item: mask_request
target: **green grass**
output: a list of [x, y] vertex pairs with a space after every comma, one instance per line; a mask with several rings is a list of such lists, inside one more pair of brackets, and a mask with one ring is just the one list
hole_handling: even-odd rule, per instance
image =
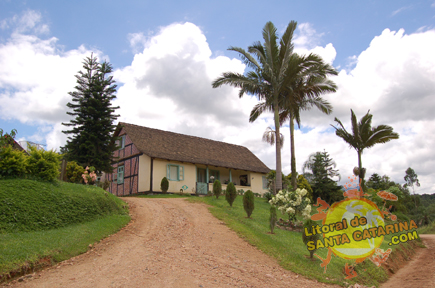
[[176, 194], [163, 194], [145, 195], [133, 195], [133, 197], [144, 198], [182, 198], [191, 197], [191, 195], [186, 193], [182, 195]]
[[51, 183], [25, 179], [10, 179], [8, 180], [0, 180], [0, 222], [0, 276], [15, 270], [19, 270], [23, 267], [32, 267], [38, 264], [39, 259], [46, 258], [54, 262], [62, 261], [87, 251], [88, 245], [100, 240], [116, 232], [130, 221], [126, 202], [97, 187], [61, 182], [55, 182]]
[[431, 224], [424, 226], [418, 228], [417, 230], [419, 234], [435, 234], [435, 222], [432, 222]]
[[[267, 254], [277, 259], [282, 267], [307, 277], [311, 279], [315, 279], [321, 282], [341, 285], [346, 287], [350, 284], [357, 283], [369, 286], [377, 286], [388, 279], [387, 273], [382, 269], [375, 266], [371, 261], [367, 259], [362, 263], [357, 265], [355, 269], [359, 276], [346, 280], [344, 270], [346, 260], [332, 255], [332, 259], [327, 268], [326, 274], [324, 268], [320, 267], [321, 262], [318, 258], [314, 261], [305, 257], [310, 255], [302, 240], [302, 233], [294, 232], [275, 228], [275, 234], [267, 234], [270, 232], [269, 223], [269, 213], [270, 205], [262, 198], [255, 198], [255, 208], [250, 219], [246, 218], [246, 213], [243, 208], [242, 197], [237, 197], [231, 209], [228, 204], [222, 196], [217, 200], [211, 197], [197, 198], [199, 197], [193, 197], [188, 200], [194, 202], [203, 202], [213, 206], [209, 208], [213, 215], [224, 222], [241, 237]], [[393, 235], [387, 235], [385, 238], [381, 248], [385, 250], [389, 248], [396, 249], [400, 246], [390, 246], [388, 245]], [[327, 254], [327, 249], [320, 249], [315, 252], [325, 259]], [[286, 217], [278, 212], [278, 218], [286, 219]], [[346, 261], [351, 264], [355, 262], [350, 261]]]
[[95, 220], [96, 218], [114, 214], [128, 214], [123, 201], [102, 189], [95, 186], [82, 185], [62, 182], [58, 181], [53, 183], [24, 179], [10, 179], [8, 180], [0, 180], [0, 218], [0, 233], [10, 232], [31, 231], [37, 231], [63, 227], [74, 224]]
[[56, 229], [40, 231], [22, 232], [0, 234], [0, 275], [4, 274], [24, 266], [30, 267], [41, 258], [49, 257], [55, 262], [59, 262], [83, 253], [87, 251], [88, 245], [100, 240], [116, 232], [130, 221], [129, 215], [109, 215], [109, 216], [89, 222]]

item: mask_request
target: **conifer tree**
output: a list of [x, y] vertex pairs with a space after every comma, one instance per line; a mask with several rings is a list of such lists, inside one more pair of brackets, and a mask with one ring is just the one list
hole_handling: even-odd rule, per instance
[[84, 70], [78, 72], [76, 76], [77, 80], [77, 85], [74, 92], [68, 92], [72, 97], [72, 102], [67, 103], [67, 107], [74, 111], [66, 114], [76, 117], [68, 123], [61, 124], [72, 128], [71, 130], [61, 131], [69, 136], [66, 144], [62, 150], [66, 152], [66, 159], [70, 161], [75, 161], [81, 165], [86, 166], [94, 166], [97, 172], [112, 172], [113, 169], [111, 165], [112, 153], [117, 148], [115, 142], [111, 139], [116, 127], [113, 122], [120, 116], [113, 113], [120, 107], [112, 107], [111, 101], [116, 98], [116, 86], [112, 76], [108, 76], [112, 71], [112, 67], [108, 62], [101, 63], [97, 62], [97, 58], [92, 55], [86, 58], [83, 63]]
[[304, 163], [303, 170], [304, 176], [308, 181], [312, 188], [313, 192], [313, 201], [316, 201], [317, 197], [320, 197], [328, 203], [330, 204], [343, 198], [341, 189], [342, 187], [337, 185], [337, 183], [332, 178], [336, 177], [340, 178], [340, 173], [339, 175], [338, 170], [334, 169], [336, 165], [334, 161], [330, 157], [328, 153], [326, 151], [322, 152], [317, 152], [310, 155], [308, 160]]

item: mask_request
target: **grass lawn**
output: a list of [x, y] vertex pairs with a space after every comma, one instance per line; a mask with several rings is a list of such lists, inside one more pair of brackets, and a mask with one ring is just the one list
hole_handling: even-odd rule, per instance
[[103, 218], [81, 224], [73, 225], [61, 228], [41, 231], [6, 233], [0, 234], [0, 275], [6, 274], [11, 271], [26, 267], [32, 268], [35, 263], [40, 259], [48, 257], [54, 262], [59, 262], [70, 258], [85, 252], [88, 250], [88, 245], [100, 240], [116, 232], [130, 221], [129, 215], [110, 215]]
[[0, 283], [3, 275], [13, 271], [25, 270], [37, 265], [39, 260], [45, 258], [50, 262], [59, 262], [87, 251], [89, 245], [116, 232], [128, 223], [130, 219], [126, 203], [120, 199], [95, 186], [75, 184], [56, 181], [51, 183], [25, 179], [2, 179], [0, 185]]
[[[346, 280], [346, 274], [344, 273], [345, 259], [333, 256], [331, 261], [327, 267], [326, 273], [324, 273], [324, 268], [320, 267], [321, 262], [316, 256], [314, 261], [308, 258], [309, 252], [302, 240], [302, 233], [284, 230], [275, 227], [275, 234], [269, 234], [270, 230], [269, 225], [269, 214], [270, 204], [261, 198], [255, 198], [255, 208], [250, 219], [246, 218], [246, 214], [243, 208], [242, 197], [238, 196], [233, 204], [232, 209], [225, 200], [222, 196], [218, 199], [210, 197], [191, 197], [188, 201], [195, 202], [203, 202], [212, 206], [209, 209], [213, 215], [224, 222], [241, 237], [267, 254], [277, 259], [281, 266], [294, 272], [325, 283], [331, 283], [341, 285], [346, 287], [350, 284], [357, 283], [369, 286], [373, 285], [377, 286], [388, 279], [388, 276], [384, 269], [376, 267], [371, 261], [367, 259], [362, 263], [357, 265], [355, 269], [359, 276]], [[388, 246], [394, 233], [385, 237], [381, 248], [387, 250], [388, 248], [397, 249], [398, 245]], [[325, 259], [327, 254], [327, 249], [320, 249], [315, 252]], [[279, 218], [287, 219], [286, 216], [277, 212]], [[407, 243], [401, 249], [412, 249]], [[354, 263], [354, 261], [346, 260], [350, 264]]]

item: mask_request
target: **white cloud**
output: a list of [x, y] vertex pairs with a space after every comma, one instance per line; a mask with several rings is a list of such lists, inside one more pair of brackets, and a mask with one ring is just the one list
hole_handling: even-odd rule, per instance
[[28, 33], [45, 34], [49, 32], [49, 28], [47, 24], [41, 23], [42, 18], [40, 13], [36, 11], [31, 10], [27, 10], [20, 15], [15, 15], [11, 18], [3, 19], [0, 23], [0, 28], [4, 30], [13, 27], [13, 31], [20, 34], [24, 33]]
[[412, 6], [405, 6], [403, 7], [402, 7], [392, 12], [391, 16], [394, 16], [402, 12], [403, 11], [410, 9]]
[[[9, 120], [18, 120], [23, 123], [52, 126], [63, 121], [68, 122], [70, 117], [66, 115], [67, 109], [66, 105], [71, 99], [67, 92], [73, 91], [76, 84], [75, 74], [82, 69], [82, 62], [84, 58], [90, 56], [91, 51], [82, 46], [74, 50], [64, 51], [57, 43], [57, 38], [53, 37], [46, 39], [42, 39], [35, 35], [26, 35], [25, 32], [37, 33], [45, 29], [45, 24], [41, 23], [41, 17], [39, 13], [32, 11], [27, 11], [21, 16], [15, 16], [10, 19], [6, 19], [13, 31], [5, 43], [0, 43], [0, 119]], [[36, 134], [30, 138], [39, 140], [41, 136], [49, 132], [46, 128], [38, 130]], [[63, 139], [62, 133], [56, 133], [58, 138]], [[95, 50], [94, 54], [98, 56], [103, 53]], [[48, 143], [49, 148], [59, 148]]]
[[[433, 178], [434, 174], [431, 170], [435, 161], [431, 147], [435, 145], [434, 129], [435, 125], [433, 114], [435, 107], [435, 57], [432, 52], [435, 48], [435, 30], [406, 35], [404, 30], [392, 31], [385, 29], [380, 36], [374, 37], [369, 47], [354, 59], [355, 67], [349, 72], [342, 70], [338, 76], [333, 78], [339, 88], [337, 93], [323, 97], [332, 103], [334, 110], [332, 116], [324, 115], [315, 110], [302, 114], [302, 123], [307, 126], [327, 129], [329, 124], [335, 124], [333, 118], [338, 117], [349, 130], [350, 128], [350, 109], [353, 109], [359, 120], [369, 109], [373, 117], [373, 126], [384, 124], [392, 126], [400, 135], [400, 139], [368, 149], [364, 152], [362, 160], [368, 176], [374, 173], [389, 175], [396, 182], [404, 183], [405, 170], [411, 166], [419, 175], [422, 186], [416, 191], [430, 193], [435, 193], [435, 188]], [[317, 152], [324, 148], [330, 153], [339, 146], [342, 150], [338, 155], [332, 155], [342, 173], [350, 174], [352, 169], [357, 163], [356, 152], [346, 146], [344, 141], [335, 136], [330, 143], [318, 147]]]
[[327, 44], [325, 47], [319, 46], [319, 44], [324, 33], [317, 33], [310, 23], [302, 23], [298, 24], [296, 32], [293, 40], [295, 47], [294, 51], [299, 54], [304, 55], [311, 53], [317, 54], [323, 58], [326, 63], [332, 64], [336, 56], [336, 51], [332, 43]]
[[247, 121], [250, 110], [256, 101], [248, 96], [238, 99], [236, 90], [229, 87], [211, 88], [211, 82], [223, 72], [228, 71], [234, 71], [243, 72], [244, 66], [240, 61], [222, 56], [211, 58], [211, 52], [203, 32], [195, 25], [189, 22], [182, 24], [174, 24], [161, 28], [160, 32], [146, 40], [144, 52], [135, 55], [131, 65], [116, 71], [114, 75], [116, 80], [123, 84], [118, 92], [115, 104], [120, 106], [121, 121], [131, 122], [152, 127], [216, 139], [221, 139], [227, 136], [232, 127], [246, 127], [250, 125]]
[[[333, 78], [339, 88], [337, 93], [323, 96], [335, 107], [332, 115], [324, 115], [316, 110], [304, 112], [301, 118], [305, 133], [298, 129], [295, 134], [297, 169], [301, 174], [303, 163], [311, 153], [325, 149], [336, 162], [344, 180], [351, 175], [353, 167], [357, 165], [357, 153], [336, 135], [330, 125], [335, 117], [339, 118], [348, 129], [350, 125], [350, 108], [354, 110], [359, 120], [369, 109], [373, 115], [373, 125], [385, 124], [393, 127], [400, 135], [400, 139], [365, 150], [362, 160], [368, 176], [374, 173], [389, 175], [394, 181], [402, 183], [406, 168], [412, 167], [419, 176], [421, 186], [416, 192], [435, 193], [434, 168], [435, 160], [432, 150], [435, 145], [435, 124], [432, 112], [435, 108], [435, 47], [435, 30], [427, 30], [407, 35], [403, 30], [393, 31], [386, 29], [372, 40], [368, 48], [352, 59], [354, 65]], [[116, 70], [114, 76], [119, 87], [114, 105], [122, 107], [117, 111], [121, 116], [118, 120], [161, 129], [223, 141], [246, 146], [271, 168], [275, 168], [275, 152], [274, 147], [262, 142], [262, 135], [268, 125], [273, 127], [272, 115], [264, 114], [254, 123], [248, 123], [249, 112], [258, 101], [253, 97], [245, 96], [239, 100], [237, 89], [228, 86], [212, 89], [211, 82], [227, 70], [243, 73], [245, 68], [235, 54], [233, 58], [223, 56], [213, 57], [204, 33], [193, 23], [177, 23], [162, 28], [156, 33], [146, 36], [141, 32], [127, 35], [133, 49], [141, 49], [134, 57], [130, 65]], [[13, 32], [10, 38], [0, 46], [0, 119], [16, 119], [24, 123], [38, 123], [44, 127], [41, 131], [45, 136], [49, 149], [64, 145], [66, 138], [60, 131], [66, 128], [59, 123], [67, 120], [65, 104], [71, 99], [67, 93], [76, 85], [74, 76], [81, 67], [81, 61], [91, 53], [83, 45], [75, 50], [63, 51], [55, 38], [42, 39], [36, 36]], [[311, 26], [301, 24], [296, 50], [306, 53], [313, 51], [321, 55], [331, 64], [337, 52], [331, 43], [320, 47], [320, 40], [311, 41], [309, 37], [320, 38]], [[287, 125], [280, 130], [285, 137], [282, 159], [284, 173], [290, 173], [289, 130]], [[52, 127], [51, 131], [45, 130], [47, 126]]]

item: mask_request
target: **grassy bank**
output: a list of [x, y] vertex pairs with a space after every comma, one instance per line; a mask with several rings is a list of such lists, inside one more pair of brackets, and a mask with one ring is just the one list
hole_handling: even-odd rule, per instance
[[435, 234], [435, 222], [432, 222], [431, 224], [424, 226], [418, 228], [417, 230], [419, 234]]
[[123, 201], [98, 187], [60, 182], [51, 183], [22, 179], [0, 180], [0, 237], [0, 276], [12, 271], [16, 271], [29, 269], [38, 264], [39, 259], [49, 259], [49, 262], [59, 262], [85, 252], [89, 245], [116, 232], [130, 221], [127, 206]]
[[[242, 197], [237, 197], [231, 209], [223, 197], [217, 200], [208, 196], [203, 198], [193, 197], [188, 201], [197, 202], [203, 202], [213, 206], [209, 209], [213, 215], [224, 222], [241, 237], [267, 254], [277, 259], [281, 266], [296, 273], [321, 282], [341, 285], [346, 287], [350, 284], [357, 283], [369, 286], [373, 285], [377, 286], [389, 278], [385, 270], [377, 267], [369, 260], [357, 265], [355, 269], [358, 274], [357, 278], [345, 279], [344, 268], [346, 260], [338, 257], [332, 256], [332, 260], [327, 267], [326, 273], [324, 273], [324, 268], [320, 267], [321, 261], [316, 257], [314, 261], [308, 258], [309, 253], [302, 240], [302, 233], [283, 230], [275, 227], [275, 234], [269, 234], [269, 213], [270, 205], [263, 199], [259, 198], [255, 198], [255, 209], [250, 219], [246, 218], [246, 214], [243, 208]], [[399, 247], [387, 245], [391, 240], [392, 234], [385, 237], [381, 248], [385, 250], [389, 248], [396, 249]], [[316, 252], [324, 259], [327, 255], [327, 249], [321, 249]], [[285, 218], [286, 216], [278, 214], [278, 218]], [[355, 263], [348, 260], [349, 264]]]

